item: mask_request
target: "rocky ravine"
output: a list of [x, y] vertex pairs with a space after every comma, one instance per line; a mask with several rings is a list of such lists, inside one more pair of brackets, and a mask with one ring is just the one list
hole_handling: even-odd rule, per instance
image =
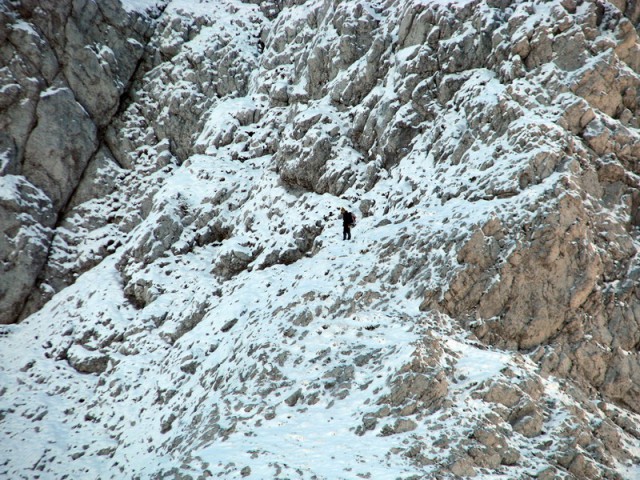
[[[430, 1], [189, 2], [177, 0], [155, 5], [151, 2], [6, 3], [2, 7], [2, 188], [2, 323], [22, 321], [1, 331], [0, 427], [6, 436], [0, 456], [0, 473], [13, 477], [178, 478], [457, 478], [637, 478], [640, 474], [640, 297], [637, 290], [640, 187], [638, 6], [634, 2], [466, 0]], [[353, 243], [339, 243], [338, 206], [356, 207], [359, 220]]]

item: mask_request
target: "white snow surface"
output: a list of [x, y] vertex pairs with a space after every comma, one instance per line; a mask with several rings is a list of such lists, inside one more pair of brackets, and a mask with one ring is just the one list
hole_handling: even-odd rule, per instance
[[166, 0], [121, 0], [121, 4], [126, 11], [131, 12], [145, 13], [153, 9], [158, 8], [160, 5], [168, 3]]

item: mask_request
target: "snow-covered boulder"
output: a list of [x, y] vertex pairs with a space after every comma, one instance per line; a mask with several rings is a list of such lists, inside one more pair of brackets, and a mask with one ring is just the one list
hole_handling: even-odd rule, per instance
[[109, 356], [96, 351], [87, 350], [87, 349], [80, 345], [73, 345], [67, 352], [67, 360], [70, 366], [81, 373], [93, 373], [98, 374], [102, 373], [107, 369], [110, 360]]

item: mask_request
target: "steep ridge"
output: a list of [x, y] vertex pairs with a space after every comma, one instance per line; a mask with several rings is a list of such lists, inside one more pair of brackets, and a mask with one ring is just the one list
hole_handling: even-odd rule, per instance
[[[463, 0], [452, 1], [262, 2], [174, 0], [143, 21], [155, 26], [126, 99], [104, 118], [102, 142], [56, 227], [37, 217], [28, 220], [52, 238], [47, 263], [26, 308], [34, 313], [20, 324], [3, 327], [0, 352], [0, 426], [5, 436], [0, 473], [13, 478], [208, 478], [593, 478], [630, 479], [640, 476], [638, 258], [640, 45], [636, 31], [640, 12], [634, 2]], [[53, 195], [21, 171], [3, 177], [3, 197], [40, 213]], [[352, 208], [359, 217], [352, 242], [342, 242], [337, 209]], [[150, 9], [153, 2], [130, 3], [124, 9]], [[27, 229], [25, 218], [8, 216]]]

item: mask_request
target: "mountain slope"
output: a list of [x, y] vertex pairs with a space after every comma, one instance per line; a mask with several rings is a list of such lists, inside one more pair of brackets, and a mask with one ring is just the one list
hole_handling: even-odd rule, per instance
[[[4, 438], [0, 472], [12, 478], [207, 478], [557, 478], [637, 478], [640, 464], [637, 261], [638, 231], [638, 16], [633, 3], [498, 1], [243, 2], [232, 0], [197, 3], [175, 0], [157, 7], [153, 2], [129, 2], [124, 9], [153, 29], [114, 116], [100, 128], [89, 164], [55, 223], [31, 219], [52, 231], [45, 264], [23, 310], [34, 313], [20, 323], [2, 328], [0, 417]], [[13, 202], [55, 202], [52, 193], [17, 170], [2, 178], [2, 195]], [[343, 243], [338, 208], [352, 208], [358, 217], [353, 241]]]

